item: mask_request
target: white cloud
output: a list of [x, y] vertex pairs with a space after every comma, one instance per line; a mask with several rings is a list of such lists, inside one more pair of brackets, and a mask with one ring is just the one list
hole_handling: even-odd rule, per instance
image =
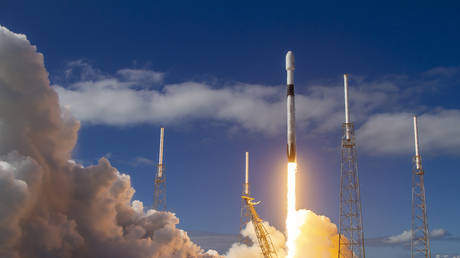
[[424, 75], [429, 76], [437, 76], [450, 77], [458, 75], [460, 72], [460, 67], [436, 67], [425, 72]]
[[[67, 107], [80, 120], [85, 124], [106, 124], [119, 126], [145, 123], [167, 125], [177, 124], [200, 120], [213, 120], [231, 123], [247, 130], [269, 134], [277, 134], [282, 133], [285, 125], [285, 85], [269, 86], [253, 84], [235, 83], [220, 88], [206, 83], [190, 82], [163, 85], [160, 89], [145, 88], [140, 85], [139, 81], [127, 81], [116, 76], [101, 76], [97, 80], [80, 80], [69, 84], [64, 87], [58, 85], [54, 86], [59, 95], [61, 105]], [[312, 133], [327, 133], [339, 129], [343, 120], [343, 90], [341, 85], [312, 86], [304, 93], [296, 93], [296, 118], [300, 129], [308, 128]], [[365, 84], [370, 87], [359, 87], [350, 90], [353, 97], [352, 107], [354, 111], [353, 117], [359, 120], [383, 104], [391, 100], [388, 94], [393, 94], [388, 85], [384, 86], [380, 84], [373, 86]], [[122, 69], [123, 73], [133, 72], [129, 69]]]
[[138, 69], [122, 69], [118, 71], [117, 70], [117, 74], [122, 76], [123, 78], [124, 79], [128, 81], [141, 83], [145, 84], [156, 83], [160, 83], [162, 82], [164, 77], [164, 73], [160, 72], [150, 71], [152, 70]]
[[[409, 243], [411, 240], [411, 230], [406, 230], [401, 233], [402, 234], [387, 237], [382, 239], [383, 244], [404, 244], [402, 245]], [[433, 240], [447, 239], [450, 235], [447, 230], [440, 228], [438, 229], [433, 229], [430, 233], [430, 239]]]
[[[162, 91], [150, 90], [138, 90], [130, 88], [118, 87], [121, 83], [112, 81], [108, 84], [99, 82], [93, 83], [79, 83], [78, 87], [73, 89], [67, 89], [57, 86], [55, 88], [59, 94], [61, 103], [69, 108], [76, 117], [84, 122], [100, 124], [123, 125], [146, 123], [161, 124], [177, 124], [187, 121], [203, 119], [211, 119], [235, 122], [248, 129], [260, 131], [276, 132], [282, 125], [281, 121], [273, 121], [273, 117], [283, 117], [282, 108], [282, 102], [278, 100], [273, 102], [268, 101], [267, 97], [272, 97], [272, 89], [260, 89], [256, 86], [244, 87], [240, 85], [231, 88], [219, 89], [214, 89], [207, 85], [198, 83], [185, 83], [165, 86]], [[248, 91], [252, 91], [252, 95], [248, 95]]]
[[114, 75], [105, 74], [100, 70], [92, 66], [90, 62], [83, 59], [79, 59], [67, 63], [63, 78], [59, 76], [57, 77], [57, 81], [63, 81], [67, 83], [71, 82], [72, 86], [76, 88], [84, 86], [88, 84], [99, 88], [104, 87], [134, 87], [145, 88], [162, 83], [165, 75], [163, 72], [159, 72], [146, 69], [140, 69], [126, 68], [116, 71]]
[[439, 228], [441, 229], [433, 229], [430, 234], [430, 237], [434, 238], [445, 237], [443, 236], [447, 236], [450, 234], [446, 231], [448, 230], [443, 229]]
[[403, 231], [401, 234], [393, 236], [387, 237], [389, 238], [382, 240], [386, 243], [391, 244], [396, 244], [409, 242], [411, 239], [411, 231]]
[[82, 59], [78, 59], [67, 63], [66, 68], [64, 72], [65, 79], [68, 80], [76, 79], [85, 81], [86, 80], [96, 80], [103, 79], [105, 76], [99, 70], [94, 68], [91, 64], [86, 61]]
[[[414, 152], [414, 144], [412, 114], [408, 113], [394, 113], [392, 114], [378, 114], [371, 117], [361, 126], [357, 132], [360, 148], [361, 148], [372, 154], [409, 154]], [[418, 121], [420, 144], [422, 154], [426, 152], [431, 153], [438, 153], [460, 155], [460, 116], [460, 110], [445, 110], [441, 109], [429, 113], [425, 113], [418, 116]]]
[[[173, 84], [162, 84], [164, 76], [161, 72], [139, 69], [121, 69], [113, 75], [104, 74], [84, 61], [76, 61], [69, 66], [74, 76], [80, 68], [78, 80], [54, 86], [59, 95], [60, 103], [84, 124], [104, 124], [118, 126], [149, 124], [170, 126], [199, 121], [215, 121], [227, 123], [234, 129], [239, 128], [270, 135], [279, 135], [285, 131], [285, 85], [272, 86], [238, 83], [219, 85], [189, 81]], [[423, 154], [438, 153], [459, 155], [460, 151], [460, 109], [448, 109], [435, 108], [431, 111], [427, 111], [427, 107], [419, 106], [413, 101], [424, 94], [435, 92], [439, 82], [449, 80], [456, 82], [460, 69], [440, 67], [421, 74], [422, 79], [412, 79], [404, 75], [389, 75], [379, 79], [371, 80], [357, 76], [352, 77], [350, 92], [351, 115], [357, 131], [358, 146], [368, 153], [377, 155], [394, 154], [407, 154], [413, 152], [411, 113], [416, 112], [420, 114], [419, 118], [421, 143]], [[342, 82], [338, 80], [335, 84], [328, 83], [312, 85], [305, 89], [301, 85], [297, 87], [296, 100], [296, 112], [297, 128], [299, 132], [307, 132], [311, 136], [340, 131], [344, 119], [343, 94]]]

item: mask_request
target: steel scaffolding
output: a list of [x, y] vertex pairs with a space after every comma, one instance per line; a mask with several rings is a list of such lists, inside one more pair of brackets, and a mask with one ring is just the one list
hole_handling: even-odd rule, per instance
[[415, 115], [413, 118], [414, 127], [415, 149], [415, 155], [413, 160], [412, 183], [412, 210], [411, 233], [411, 258], [420, 257], [431, 258], [431, 254], [429, 240], [429, 235], [427, 218], [426, 203], [424, 180], [424, 171], [422, 167], [421, 158], [419, 151], [419, 144], [417, 124], [417, 119]]
[[365, 258], [364, 239], [362, 217], [362, 210], [360, 196], [360, 188], [357, 163], [357, 155], [353, 123], [350, 120], [348, 101], [348, 77], [345, 73], [344, 78], [345, 108], [345, 123], [343, 124], [344, 132], [341, 143], [341, 175], [340, 179], [339, 224], [339, 238], [338, 257]]

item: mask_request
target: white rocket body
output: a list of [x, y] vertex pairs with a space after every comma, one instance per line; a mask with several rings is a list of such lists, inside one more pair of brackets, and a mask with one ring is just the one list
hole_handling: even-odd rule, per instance
[[286, 60], [287, 82], [287, 152], [288, 162], [296, 162], [296, 154], [295, 117], [295, 107], [294, 84], [294, 68], [295, 70], [294, 57], [292, 51], [288, 51], [286, 55]]

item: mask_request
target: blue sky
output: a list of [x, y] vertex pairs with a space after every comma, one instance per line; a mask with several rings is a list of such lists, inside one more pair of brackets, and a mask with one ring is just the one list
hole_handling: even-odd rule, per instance
[[[432, 254], [460, 254], [460, 209], [458, 205], [458, 163], [460, 159], [460, 106], [458, 102], [460, 95], [460, 44], [458, 4], [421, 2], [416, 3], [340, 3], [273, 2], [253, 3], [183, 2], [159, 3], [135, 1], [108, 1], [64, 3], [60, 1], [36, 2], [8, 1], [0, 8], [0, 24], [15, 32], [25, 34], [44, 56], [51, 82], [60, 94], [61, 100], [82, 123], [77, 146], [74, 152], [75, 159], [89, 165], [105, 155], [121, 172], [129, 174], [136, 192], [135, 198], [151, 206], [153, 191], [153, 176], [158, 146], [159, 126], [166, 126], [165, 153], [168, 207], [180, 217], [180, 227], [186, 230], [236, 234], [239, 227], [239, 209], [245, 150], [250, 152], [252, 192], [263, 204], [258, 208], [262, 217], [284, 231], [285, 163], [285, 143], [283, 98], [285, 77], [284, 56], [287, 50], [293, 50], [296, 57], [296, 89], [300, 99], [298, 109], [299, 207], [313, 210], [338, 222], [339, 145], [342, 117], [342, 73], [350, 73], [350, 95], [352, 119], [356, 122], [365, 235], [369, 240], [398, 235], [410, 228], [410, 196], [412, 145], [410, 133], [411, 120], [405, 120], [412, 112], [420, 115], [420, 132], [427, 193], [429, 223], [430, 229], [444, 229], [447, 233], [432, 242]], [[401, 244], [385, 245], [377, 241], [366, 249], [370, 257], [400, 257], [408, 257], [408, 252]]]

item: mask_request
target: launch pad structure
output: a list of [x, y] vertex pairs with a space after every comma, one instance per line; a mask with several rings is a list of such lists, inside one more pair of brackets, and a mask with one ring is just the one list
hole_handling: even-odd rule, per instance
[[340, 194], [339, 211], [340, 209], [339, 224], [339, 235], [338, 258], [346, 257], [359, 258], [365, 258], [364, 237], [362, 219], [362, 212], [360, 196], [360, 189], [357, 162], [357, 155], [353, 123], [350, 120], [348, 101], [348, 75], [344, 74], [344, 81], [345, 105], [345, 123], [343, 124], [344, 132], [341, 144], [341, 159]]
[[155, 176], [154, 183], [154, 192], [153, 209], [156, 210], [166, 210], [166, 179], [164, 171], [163, 157], [164, 137], [164, 128], [161, 128], [160, 133], [159, 156], [159, 161], [157, 165], [157, 172]]
[[[243, 186], [243, 192], [241, 196], [242, 201], [241, 214], [240, 232], [251, 220], [259, 243], [264, 258], [274, 258], [278, 257], [272, 241], [270, 236], [268, 232], [263, 224], [263, 220], [259, 217], [254, 207], [254, 206], [259, 204], [261, 202], [254, 202], [254, 198], [250, 197], [249, 186], [249, 154], [250, 153], [246, 152], [245, 173], [245, 182]], [[240, 234], [240, 242], [249, 245], [249, 239], [242, 238]]]
[[278, 257], [272, 241], [270, 236], [263, 224], [263, 220], [260, 218], [255, 210], [254, 206], [261, 202], [253, 202], [254, 198], [247, 196], [240, 197], [245, 201], [251, 215], [251, 220], [253, 224], [254, 228], [262, 253], [265, 258], [273, 258]]
[[411, 257], [413, 258], [420, 257], [431, 258], [431, 254], [429, 240], [429, 235], [427, 218], [426, 203], [424, 181], [424, 171], [422, 167], [420, 151], [419, 150], [419, 144], [417, 122], [417, 118], [415, 115], [413, 118], [414, 131], [415, 147], [414, 165], [412, 173], [412, 210], [411, 233]]

